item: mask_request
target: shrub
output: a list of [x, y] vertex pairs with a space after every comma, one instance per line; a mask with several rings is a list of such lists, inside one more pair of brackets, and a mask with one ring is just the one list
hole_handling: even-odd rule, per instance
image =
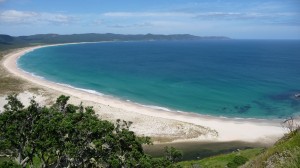
[[237, 167], [242, 165], [246, 163], [248, 160], [246, 157], [241, 156], [237, 155], [238, 156], [235, 156], [233, 160], [227, 164], [227, 167], [230, 168], [237, 168]]

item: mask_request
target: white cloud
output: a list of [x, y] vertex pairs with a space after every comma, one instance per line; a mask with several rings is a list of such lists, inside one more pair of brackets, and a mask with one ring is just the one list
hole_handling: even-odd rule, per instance
[[0, 12], [0, 23], [22, 24], [26, 24], [43, 23], [47, 23], [47, 24], [51, 23], [60, 24], [67, 24], [75, 20], [75, 17], [73, 17], [68, 15], [57, 13], [42, 13], [27, 11], [7, 10]]
[[[85, 22], [95, 22], [92, 24], [103, 25], [108, 25], [104, 23], [109, 19], [110, 26], [117, 25], [114, 27], [149, 27], [149, 24], [145, 24], [146, 20], [164, 20], [172, 22], [180, 21], [181, 22], [187, 22], [192, 20], [207, 21], [223, 21], [232, 20], [239, 21], [254, 20], [259, 21], [262, 23], [269, 23], [273, 22], [278, 23], [291, 23], [296, 24], [300, 23], [300, 19], [297, 19], [300, 15], [299, 13], [271, 13], [247, 12], [243, 13], [239, 12], [111, 12], [103, 13], [99, 15], [92, 14], [88, 16], [80, 15], [70, 15], [62, 13], [33, 12], [32, 11], [5, 10], [0, 12], [0, 23], [19, 24], [51, 24], [66, 25], [72, 23], [81, 19], [81, 21], [85, 20]], [[132, 20], [127, 20], [122, 24], [123, 17], [124, 18], [132, 18]], [[117, 20], [116, 24], [114, 19], [122, 19], [122, 20]], [[98, 16], [98, 20], [92, 19]]]
[[151, 18], [156, 19], [167, 19], [170, 21], [174, 21], [178, 20], [185, 21], [191, 19], [211, 21], [226, 21], [230, 20], [239, 21], [255, 20], [256, 22], [263, 23], [282, 23], [280, 24], [300, 23], [300, 13], [292, 12], [107, 12], [100, 15], [105, 18], [128, 18], [147, 19]]
[[40, 16], [41, 21], [50, 22], [52, 23], [67, 24], [73, 21], [74, 19], [75, 21], [75, 17], [70, 16], [62, 14], [45, 13], [44, 13], [43, 12]]
[[245, 18], [250, 18], [269, 17], [288, 16], [293, 16], [298, 14], [296, 13], [287, 12], [283, 13], [276, 13], [248, 12], [243, 13], [239, 12], [106, 12], [108, 13], [103, 13], [102, 16], [111, 17], [209, 17], [224, 18], [228, 17]]
[[38, 16], [38, 14], [34, 12], [27, 12], [12, 10], [7, 10], [0, 13], [0, 22], [6, 22], [13, 23], [13, 22], [17, 23], [21, 23], [26, 21], [31, 20], [36, 17]]
[[148, 23], [152, 25], [152, 26], [161, 27], [172, 27], [170, 28], [178, 27], [186, 25], [186, 23], [177, 21], [160, 20], [155, 21], [152, 21]]
[[108, 13], [103, 13], [103, 16], [112, 17], [178, 17], [178, 16], [182, 17], [186, 17], [193, 16], [193, 14], [192, 13], [176, 12], [106, 12]]
[[206, 13], [197, 13], [196, 16], [198, 18], [215, 19], [254, 19], [267, 18], [284, 17], [292, 17], [296, 15], [296, 13], [266, 13], [250, 12], [246, 13], [232, 12], [208, 12]]
[[0, 0], [0, 3], [7, 1], [5, 0]]
[[108, 24], [107, 26], [113, 28], [134, 28], [149, 27], [154, 26], [152, 23], [148, 22], [142, 22], [144, 23], [140, 23], [126, 24], [111, 24], [113, 25]]
[[104, 24], [103, 20], [99, 19], [95, 19], [92, 23], [92, 25], [103, 25]]

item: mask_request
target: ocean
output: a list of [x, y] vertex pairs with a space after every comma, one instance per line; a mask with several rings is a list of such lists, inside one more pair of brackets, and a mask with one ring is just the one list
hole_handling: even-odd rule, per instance
[[202, 41], [153, 41], [89, 43], [47, 47], [38, 49], [24, 55], [18, 61], [18, 67], [34, 75], [58, 83], [84, 90], [95, 94], [106, 95], [150, 107], [165, 110], [189, 112], [218, 116], [240, 118], [283, 118], [300, 113], [300, 98], [294, 96], [300, 92], [300, 40], [204, 40]]

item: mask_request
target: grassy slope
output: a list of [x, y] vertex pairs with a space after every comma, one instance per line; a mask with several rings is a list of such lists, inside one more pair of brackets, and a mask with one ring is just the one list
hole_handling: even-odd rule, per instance
[[300, 129], [297, 130], [285, 136], [281, 139], [272, 147], [267, 150], [258, 156], [254, 159], [247, 163], [242, 167], [247, 168], [255, 168], [272, 167], [276, 167], [295, 168], [300, 167]]
[[277, 167], [281, 168], [296, 168], [300, 167], [300, 128], [298, 130], [286, 135], [282, 138], [273, 146], [265, 150], [262, 148], [258, 148], [242, 150], [237, 152], [233, 152], [229, 154], [225, 154], [211, 157], [199, 160], [179, 162], [178, 164], [186, 168], [191, 168], [196, 167], [207, 168], [226, 167], [226, 165], [234, 159], [234, 157], [238, 155], [248, 158], [250, 160], [246, 164], [241, 167], [246, 168], [263, 168], [268, 167], [273, 168]]
[[252, 149], [248, 149], [230, 153], [228, 154], [224, 154], [211, 157], [199, 160], [191, 161], [187, 161], [181, 162], [178, 164], [185, 168], [196, 167], [214, 168], [217, 167], [226, 167], [227, 164], [234, 159], [235, 156], [239, 155], [247, 158], [250, 159], [254, 157], [263, 151], [263, 148], [256, 148]]
[[2, 65], [2, 62], [5, 55], [15, 50], [19, 50], [17, 49], [6, 49], [4, 50], [0, 50], [0, 94], [1, 96], [13, 93], [19, 93], [25, 91], [23, 90], [28, 90], [34, 92], [35, 92], [40, 89], [35, 86], [17, 77], [16, 77], [8, 72], [7, 71]]
[[[14, 77], [7, 72], [1, 64], [0, 69], [0, 94], [6, 94], [10, 92], [20, 92], [22, 89], [22, 87], [21, 87], [24, 82], [24, 81], [19, 79], [15, 77]], [[12, 51], [13, 50], [1, 50], [0, 53], [0, 63], [2, 63], [2, 58], [3, 60], [4, 55]]]

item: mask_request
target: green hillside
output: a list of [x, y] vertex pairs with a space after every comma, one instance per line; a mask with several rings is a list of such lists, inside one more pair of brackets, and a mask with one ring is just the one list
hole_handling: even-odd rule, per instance
[[231, 162], [233, 163], [234, 160], [241, 160], [245, 159], [245, 161], [246, 161], [253, 158], [257, 155], [263, 151], [263, 148], [256, 148], [252, 149], [247, 149], [234, 152], [227, 154], [223, 154], [206, 158], [200, 160], [188, 161], [184, 161], [177, 164], [185, 168], [196, 168], [200, 167], [209, 168], [214, 168], [218, 167], [220, 168], [225, 167]]
[[25, 36], [16, 36], [16, 37], [8, 35], [0, 34], [0, 48], [1, 50], [9, 48], [15, 48], [28, 46], [32, 45], [47, 44], [68, 43], [81, 42], [89, 42], [110, 41], [135, 41], [168, 40], [197, 40], [220, 39], [229, 39], [228, 37], [218, 36], [196, 36], [188, 34], [173, 34], [169, 35], [151, 34], [140, 34], [132, 35], [118, 34], [108, 33], [104, 34], [90, 33], [84, 34], [71, 34], [67, 35], [51, 34], [40, 34]]
[[298, 130], [292, 132], [281, 139], [272, 147], [268, 149], [254, 159], [250, 161], [243, 166], [245, 168], [253, 168], [276, 167], [295, 168], [300, 167], [300, 130], [298, 127]]
[[249, 149], [233, 152], [229, 154], [224, 154], [198, 160], [179, 162], [178, 165], [187, 168], [221, 168], [226, 167], [233, 168], [237, 167], [248, 168], [263, 168], [267, 167], [272, 168], [279, 168], [283, 167], [288, 168], [296, 168], [300, 167], [300, 129], [292, 132], [286, 135], [277, 142], [271, 147], [266, 149], [260, 148]]

